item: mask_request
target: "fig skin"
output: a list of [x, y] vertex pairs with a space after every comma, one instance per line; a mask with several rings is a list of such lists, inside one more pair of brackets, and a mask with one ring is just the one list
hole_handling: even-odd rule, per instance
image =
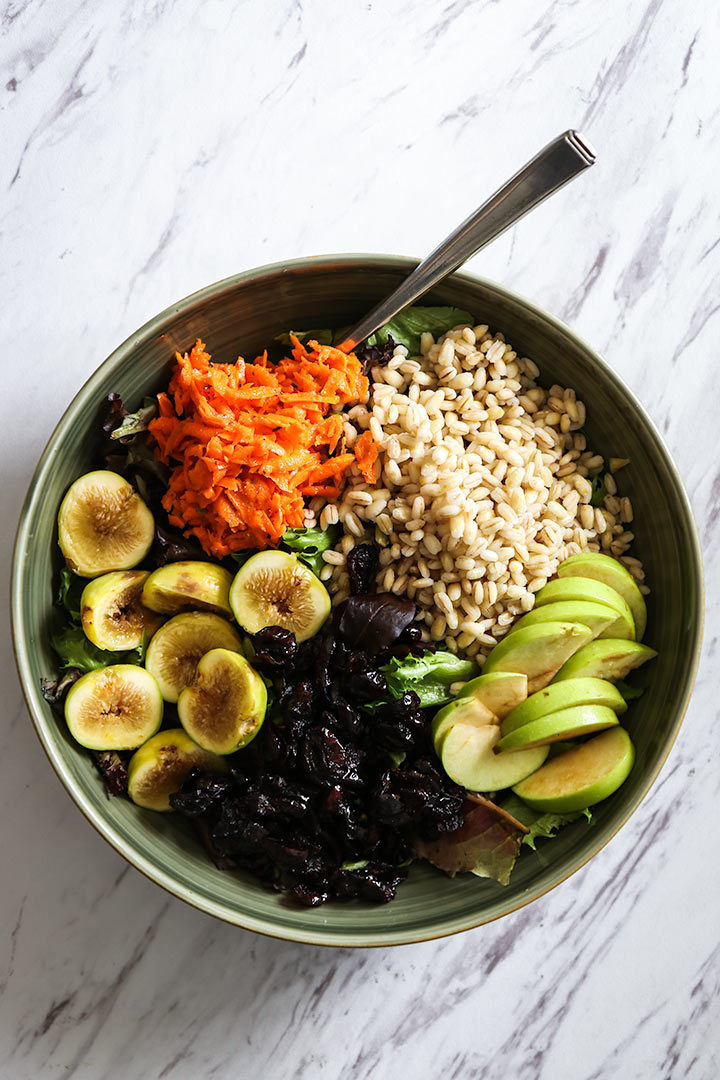
[[217, 564], [202, 561], [183, 561], [168, 564], [152, 572], [144, 586], [142, 600], [144, 605], [154, 611], [165, 614], [174, 614], [187, 609], [211, 611], [230, 618], [232, 613], [229, 601], [229, 593], [233, 575]]
[[63, 500], [58, 513], [58, 542], [69, 569], [80, 577], [93, 578], [111, 571], [131, 569], [143, 560], [149, 552], [155, 533], [154, 517], [148, 507], [130, 483], [118, 474], [108, 470], [97, 470], [80, 476], [70, 487]]
[[162, 618], [144, 606], [141, 601], [142, 588], [148, 576], [148, 571], [125, 571], [114, 571], [93, 579], [84, 589], [81, 598], [81, 621], [85, 635], [98, 648], [115, 651], [135, 649], [142, 643], [143, 635], [147, 641], [162, 623]]
[[145, 658], [145, 667], [156, 677], [165, 701], [176, 703], [179, 695], [192, 680], [198, 663], [204, 654], [214, 648], [223, 648], [240, 651], [242, 644], [239, 634], [227, 620], [212, 612], [182, 612], [168, 620], [150, 641]]
[[187, 734], [202, 748], [219, 755], [230, 754], [248, 745], [256, 736], [264, 721], [267, 705], [267, 689], [262, 679], [241, 654], [224, 649], [213, 649], [204, 655], [198, 664], [193, 682], [180, 693], [177, 706], [179, 719]]
[[249, 633], [254, 634], [269, 626], [279, 626], [293, 632], [299, 644], [317, 633], [330, 614], [331, 604], [329, 594], [318, 578], [292, 554], [278, 550], [267, 550], [253, 556], [243, 565], [233, 579], [230, 591], [230, 603], [235, 620]]
[[139, 666], [130, 664], [118, 664], [90, 671], [79, 679], [71, 688], [65, 700], [65, 718], [69, 731], [79, 744], [91, 750], [132, 750], [140, 746], [159, 729], [163, 715], [163, 702], [157, 682], [149, 672]]
[[181, 728], [160, 731], [136, 751], [128, 765], [128, 795], [136, 805], [160, 812], [168, 812], [172, 810], [168, 797], [178, 791], [192, 768], [197, 767], [207, 771], [220, 772], [226, 771], [227, 765], [223, 759], [200, 748]]

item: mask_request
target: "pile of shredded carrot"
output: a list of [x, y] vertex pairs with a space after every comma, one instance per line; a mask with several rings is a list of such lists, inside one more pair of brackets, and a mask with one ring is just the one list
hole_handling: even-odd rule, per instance
[[253, 363], [213, 364], [203, 342], [198, 340], [188, 355], [178, 354], [168, 393], [158, 394], [159, 414], [149, 425], [159, 459], [173, 466], [169, 488], [162, 501], [172, 524], [198, 539], [207, 553], [220, 558], [239, 550], [276, 544], [286, 528], [303, 528], [305, 499], [315, 496], [338, 498], [345, 471], [356, 462], [367, 482], [374, 482], [378, 448], [366, 431], [349, 452], [344, 448], [342, 407], [365, 397], [369, 384], [355, 355], [312, 341], [306, 347], [293, 337], [292, 355], [273, 365], [264, 354]]

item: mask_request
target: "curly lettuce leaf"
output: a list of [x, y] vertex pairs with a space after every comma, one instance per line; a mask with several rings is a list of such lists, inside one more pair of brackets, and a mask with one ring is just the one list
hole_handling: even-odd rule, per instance
[[299, 560], [305, 564], [317, 577], [325, 564], [322, 559], [322, 553], [332, 547], [339, 541], [342, 529], [338, 524], [325, 530], [315, 528], [297, 529], [286, 529], [283, 534], [281, 542], [282, 546], [294, 552]]
[[465, 682], [475, 677], [480, 670], [473, 660], [464, 660], [449, 651], [440, 650], [433, 652], [428, 650], [417, 656], [409, 656], [403, 659], [393, 658], [379, 669], [385, 676], [389, 692], [395, 698], [400, 698], [406, 691], [411, 690], [418, 694], [422, 707], [438, 707], [452, 700], [450, 686], [456, 682]]
[[126, 414], [118, 425], [110, 432], [110, 438], [114, 440], [122, 440], [147, 431], [149, 423], [157, 414], [157, 404], [154, 400], [135, 412]]
[[388, 323], [367, 339], [366, 345], [380, 345], [388, 341], [391, 336], [396, 344], [405, 345], [412, 357], [420, 352], [420, 337], [423, 332], [429, 332], [436, 338], [454, 326], [461, 324], [474, 325], [474, 319], [471, 313], [459, 308], [444, 306], [426, 306], [416, 305], [403, 310]]
[[59, 659], [61, 669], [76, 669], [84, 673], [113, 664], [142, 664], [147, 644], [144, 637], [142, 642], [136, 649], [122, 652], [116, 652], [99, 649], [87, 639], [81, 627], [73, 625], [67, 625], [54, 630], [51, 635], [51, 644]]
[[590, 810], [583, 810], [564, 814], [536, 811], [527, 806], [517, 795], [511, 795], [501, 803], [501, 808], [510, 814], [527, 827], [529, 831], [523, 836], [521, 842], [536, 851], [536, 840], [542, 838], [553, 838], [563, 826], [584, 817], [589, 821], [592, 815]]
[[452, 877], [458, 872], [469, 872], [479, 877], [491, 878], [504, 885], [508, 884], [512, 870], [520, 850], [522, 832], [502, 814], [500, 809], [485, 799], [481, 804], [469, 800], [464, 804], [464, 824], [453, 833], [444, 834], [432, 841], [416, 839], [413, 846], [415, 852]]
[[74, 623], [79, 623], [81, 615], [80, 608], [80, 603], [82, 592], [87, 582], [71, 572], [66, 566], [60, 570], [60, 581], [56, 598], [57, 606], [64, 609]]

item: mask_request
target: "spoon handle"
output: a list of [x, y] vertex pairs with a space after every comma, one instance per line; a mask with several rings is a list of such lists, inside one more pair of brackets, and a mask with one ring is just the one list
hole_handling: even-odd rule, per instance
[[493, 240], [545, 199], [595, 162], [596, 154], [590, 144], [577, 132], [569, 130], [552, 141], [527, 163], [421, 262], [411, 274], [357, 324], [337, 347], [346, 352], [350, 351], [462, 264], [479, 250]]

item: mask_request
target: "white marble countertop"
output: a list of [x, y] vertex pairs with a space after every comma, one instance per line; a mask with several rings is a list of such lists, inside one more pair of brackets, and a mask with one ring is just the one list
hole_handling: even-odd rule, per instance
[[[720, 28], [715, 0], [562, 0], [537, 4], [483, 0], [265, 0], [100, 0], [4, 0], [0, 17], [2, 361], [2, 551], [6, 566], [23, 494], [49, 432], [82, 381], [129, 332], [178, 297], [237, 270], [296, 256], [339, 251], [425, 252], [527, 157], [561, 129], [576, 125], [600, 150], [598, 166], [474, 260], [471, 267], [528, 295], [568, 321], [603, 353], [640, 396], [664, 434], [685, 479], [705, 546], [708, 604], [704, 660], [683, 731], [653, 791], [621, 833], [576, 876], [527, 909], [456, 938], [392, 950], [324, 950], [268, 940], [220, 924], [172, 899], [129, 867], [87, 825], [51, 773], [21, 701], [7, 636], [3, 629], [0, 800], [2, 863], [0, 961], [0, 1076], [10, 1079], [252, 1078], [421, 1077], [574, 1080], [673, 1078], [709, 1080], [720, 1075], [720, 861], [717, 857], [718, 767], [717, 665], [720, 483], [717, 421], [708, 414], [718, 390], [717, 344], [720, 327], [720, 110], [717, 105]], [[609, 880], [627, 872], [625, 890], [609, 909], [595, 903]]]

